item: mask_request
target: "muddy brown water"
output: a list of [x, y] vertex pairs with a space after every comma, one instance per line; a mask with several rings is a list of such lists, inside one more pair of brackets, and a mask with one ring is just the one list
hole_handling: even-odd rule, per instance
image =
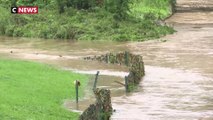
[[[94, 98], [92, 91], [93, 80], [97, 70], [99, 70], [100, 74], [98, 83], [98, 87], [111, 89], [112, 93], [112, 101], [113, 107], [116, 111], [112, 115], [112, 120], [213, 120], [213, 16], [213, 12], [197, 12], [178, 13], [167, 20], [168, 24], [173, 25], [178, 32], [172, 35], [168, 35], [157, 40], [144, 42], [131, 42], [123, 43], [98, 41], [73, 41], [49, 40], [21, 38], [0, 37], [0, 56], [8, 57], [18, 59], [30, 60], [55, 65], [64, 69], [91, 75], [88, 87], [85, 93], [85, 98], [80, 100], [80, 104], [76, 106], [75, 102], [70, 100], [66, 100], [63, 106], [70, 110], [81, 111], [88, 107], [89, 104], [94, 102]], [[142, 55], [144, 59], [146, 74], [136, 91], [128, 94], [124, 93], [124, 87], [114, 82], [115, 81], [125, 82], [124, 81], [123, 77], [128, 74], [128, 70], [126, 67], [101, 63], [94, 61], [83, 61], [81, 57], [93, 55], [100, 55], [109, 52], [116, 52], [128, 50], [136, 54]], [[188, 4], [183, 1], [179, 0], [179, 4]]]

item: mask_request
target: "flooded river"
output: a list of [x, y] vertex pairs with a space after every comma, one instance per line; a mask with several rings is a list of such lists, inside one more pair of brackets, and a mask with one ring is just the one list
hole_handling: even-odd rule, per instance
[[[95, 74], [98, 69], [101, 75], [98, 82], [98, 87], [110, 88], [112, 92], [112, 101], [113, 107], [116, 111], [112, 114], [112, 120], [213, 120], [213, 12], [209, 11], [201, 12], [194, 12], [182, 12], [176, 14], [166, 21], [167, 23], [174, 26], [177, 31], [175, 34], [166, 36], [157, 40], [144, 42], [135, 42], [121, 43], [113, 42], [81, 41], [77, 42], [73, 41], [49, 40], [18, 38], [0, 37], [0, 56], [36, 61], [55, 65], [64, 69], [87, 74]], [[114, 82], [115, 81], [125, 82], [124, 81], [123, 77], [128, 74], [128, 68], [117, 65], [113, 65], [91, 61], [84, 61], [82, 57], [93, 55], [100, 55], [109, 52], [116, 52], [128, 50], [136, 54], [142, 55], [144, 59], [146, 75], [135, 92], [127, 94], [124, 91], [124, 87]], [[91, 103], [94, 101], [91, 91], [86, 91], [86, 100], [81, 100], [78, 109], [83, 110]], [[68, 109], [75, 109], [76, 107], [72, 101], [67, 100], [64, 106]], [[178, 4], [188, 4], [182, 0], [179, 0]], [[91, 87], [94, 81], [90, 81], [90, 85]]]

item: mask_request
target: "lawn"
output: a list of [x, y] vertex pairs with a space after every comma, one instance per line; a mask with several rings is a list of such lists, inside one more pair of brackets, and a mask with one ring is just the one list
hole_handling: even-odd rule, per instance
[[38, 63], [25, 61], [21, 61], [5, 59], [0, 59], [0, 120], [69, 120], [74, 120], [78, 119], [79, 115], [78, 113], [71, 112], [65, 109], [62, 102], [66, 99], [73, 99], [74, 101], [75, 95], [75, 91], [73, 81], [76, 80], [80, 80], [81, 84], [80, 97], [84, 96], [83, 95], [83, 89], [86, 85], [88, 80], [87, 76], [74, 73], [67, 71], [60, 70], [50, 66]]

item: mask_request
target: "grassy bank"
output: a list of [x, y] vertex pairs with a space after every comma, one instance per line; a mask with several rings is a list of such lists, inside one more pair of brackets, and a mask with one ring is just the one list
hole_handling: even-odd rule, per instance
[[83, 94], [82, 90], [85, 86], [87, 81], [87, 77], [79, 74], [76, 74], [65, 71], [58, 70], [49, 66], [32, 62], [20, 61], [12, 60], [0, 59], [0, 119], [3, 120], [70, 120], [74, 120], [78, 118], [79, 114], [68, 111], [63, 107], [63, 100], [68, 99], [75, 99], [75, 92], [73, 82], [75, 80], [80, 80], [82, 84], [80, 92], [80, 96], [84, 95]]
[[136, 17], [142, 18], [143, 19], [145, 14], [146, 16], [147, 14], [151, 15], [156, 18], [161, 19], [163, 19], [167, 17], [171, 14], [172, 10], [171, 11], [172, 2], [175, 2], [175, 0], [171, 1], [173, 0], [137, 0], [139, 1], [132, 4], [131, 5], [132, 16], [133, 14]]
[[1, 10], [0, 19], [0, 35], [12, 36], [17, 37], [32, 37], [54, 39], [60, 38], [61, 39], [91, 40], [102, 40], [131, 41], [141, 41], [154, 38], [158, 38], [167, 34], [173, 33], [174, 32], [172, 28], [166, 26], [162, 26], [156, 23], [158, 20], [167, 16], [170, 14], [169, 5], [169, 0], [133, 0], [128, 11], [128, 15], [125, 19], [121, 19], [117, 20], [115, 13], [112, 13], [104, 9], [99, 7], [95, 7], [87, 10], [80, 10], [69, 7], [65, 8], [65, 12], [60, 14], [59, 13], [57, 5], [53, 2], [49, 3], [46, 7], [41, 8], [38, 15], [15, 15], [10, 13], [10, 8], [2, 4], [0, 6], [0, 12]]

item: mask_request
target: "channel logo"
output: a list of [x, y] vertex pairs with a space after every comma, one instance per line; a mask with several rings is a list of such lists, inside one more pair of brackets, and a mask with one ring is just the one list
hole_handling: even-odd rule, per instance
[[38, 14], [38, 6], [21, 6], [17, 7], [11, 7], [11, 13], [14, 14]]

